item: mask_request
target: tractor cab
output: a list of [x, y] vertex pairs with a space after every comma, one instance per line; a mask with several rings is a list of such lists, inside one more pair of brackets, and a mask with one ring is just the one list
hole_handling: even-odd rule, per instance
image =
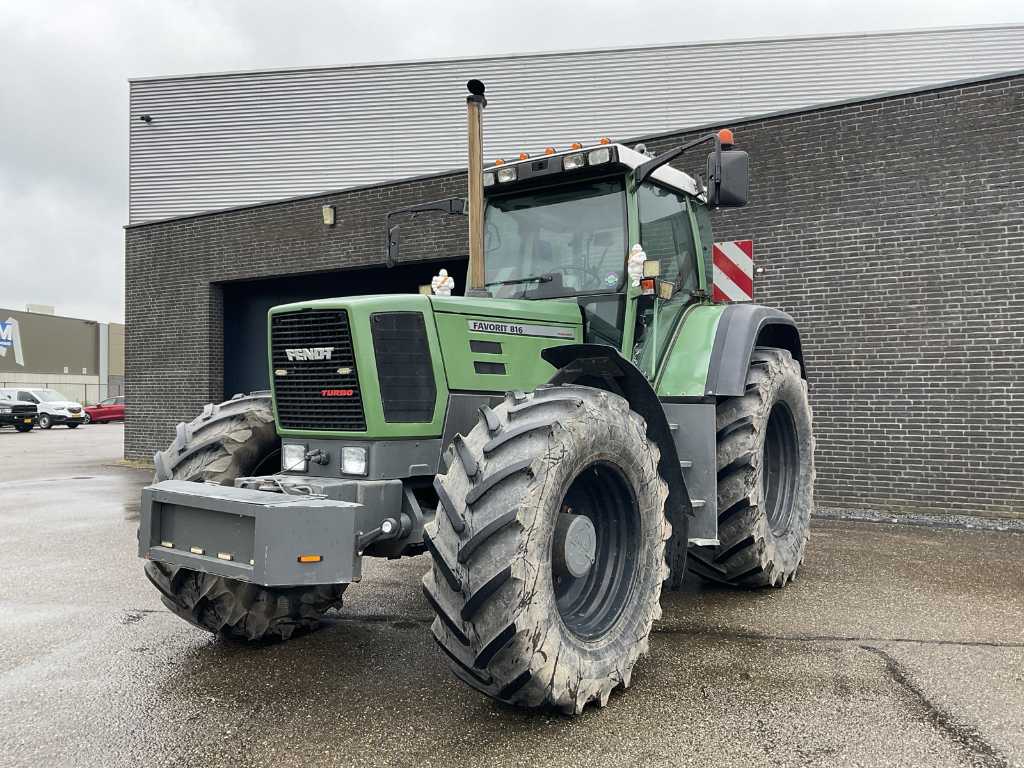
[[[585, 341], [613, 346], [629, 359], [657, 358], [657, 334], [651, 332], [659, 325], [661, 340], [667, 339], [686, 306], [709, 295], [711, 240], [709, 192], [689, 175], [646, 153], [642, 144], [635, 149], [603, 139], [592, 147], [576, 144], [561, 153], [550, 146], [536, 159], [524, 153], [514, 162], [501, 161], [483, 169], [484, 219], [483, 290], [492, 297], [534, 300], [564, 299], [577, 302], [583, 311]], [[732, 173], [727, 181], [731, 206], [746, 202], [746, 153], [734, 152], [729, 159], [742, 157], [742, 164], [728, 163]], [[723, 150], [732, 150], [731, 131], [702, 138], [715, 141], [716, 149], [709, 158], [710, 179]]]

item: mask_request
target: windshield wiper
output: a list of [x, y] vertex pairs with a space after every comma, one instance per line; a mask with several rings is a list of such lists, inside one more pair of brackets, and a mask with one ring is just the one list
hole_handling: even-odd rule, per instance
[[534, 282], [544, 283], [553, 281], [553, 276], [549, 273], [540, 275], [508, 280], [499, 281], [484, 283], [485, 287], [513, 285]]

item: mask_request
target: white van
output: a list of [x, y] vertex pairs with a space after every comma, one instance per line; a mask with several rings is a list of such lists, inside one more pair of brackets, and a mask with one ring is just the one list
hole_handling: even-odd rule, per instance
[[85, 422], [85, 411], [80, 403], [68, 400], [63, 394], [51, 389], [21, 388], [5, 388], [0, 390], [0, 399], [25, 402], [36, 404], [38, 412], [36, 424], [43, 429], [49, 429], [56, 424], [63, 424], [72, 429]]

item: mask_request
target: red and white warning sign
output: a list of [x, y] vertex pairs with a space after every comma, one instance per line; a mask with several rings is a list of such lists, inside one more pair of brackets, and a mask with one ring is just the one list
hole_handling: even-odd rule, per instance
[[714, 301], [733, 302], [753, 300], [753, 240], [748, 240], [717, 242], [713, 244], [713, 282], [712, 297]]

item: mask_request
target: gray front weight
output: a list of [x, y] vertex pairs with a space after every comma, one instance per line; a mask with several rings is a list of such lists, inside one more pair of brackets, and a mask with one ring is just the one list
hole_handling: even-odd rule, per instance
[[[139, 535], [139, 557], [265, 586], [289, 586], [356, 582], [361, 578], [361, 549], [366, 540], [366, 532], [379, 528], [382, 519], [402, 510], [371, 509], [354, 502], [174, 480], [168, 480], [143, 489]], [[299, 562], [302, 555], [319, 555], [319, 562]]]

